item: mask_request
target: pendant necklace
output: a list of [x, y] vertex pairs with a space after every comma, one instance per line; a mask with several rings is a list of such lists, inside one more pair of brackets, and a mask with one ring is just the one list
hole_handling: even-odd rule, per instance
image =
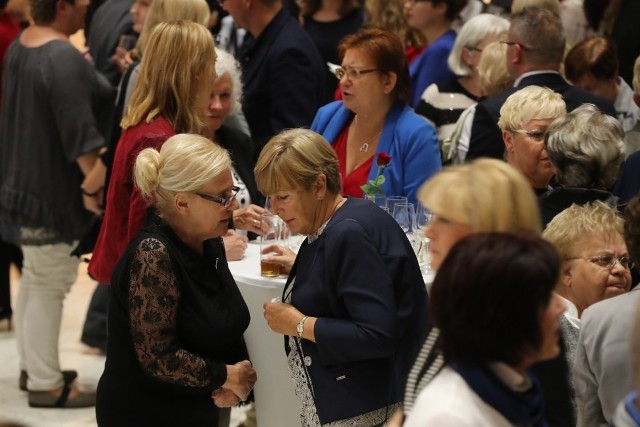
[[[382, 132], [382, 129], [379, 131], [370, 138], [360, 146], [359, 151], [364, 152], [368, 152], [370, 144], [375, 140], [378, 139]], [[355, 127], [358, 127], [358, 117], [359, 116], [355, 115]]]

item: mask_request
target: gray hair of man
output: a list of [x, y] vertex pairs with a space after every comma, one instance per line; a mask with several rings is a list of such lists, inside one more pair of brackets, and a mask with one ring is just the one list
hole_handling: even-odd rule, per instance
[[215, 65], [216, 77], [216, 82], [226, 74], [229, 76], [232, 90], [231, 93], [231, 108], [229, 114], [231, 115], [241, 113], [241, 101], [243, 93], [242, 76], [241, 66], [231, 54], [219, 48], [216, 48], [216, 61]]
[[624, 132], [621, 125], [617, 119], [603, 113], [592, 104], [584, 104], [563, 117], [557, 119], [549, 126], [545, 140], [545, 147], [551, 162], [556, 170], [556, 179], [561, 186], [608, 190], [614, 185], [625, 157], [624, 144]]
[[466, 76], [471, 74], [471, 70], [467, 64], [462, 60], [462, 53], [464, 48], [470, 49], [470, 54], [480, 54], [481, 52], [472, 50], [487, 37], [492, 37], [496, 40], [509, 29], [509, 21], [506, 19], [493, 14], [485, 13], [474, 17], [465, 23], [457, 35], [454, 45], [448, 57], [448, 66], [453, 73], [459, 76]]
[[560, 17], [549, 9], [535, 6], [523, 8], [520, 12], [512, 14], [509, 32], [510, 41], [518, 43], [526, 53], [527, 61], [534, 66], [553, 66], [554, 69], [559, 68], [564, 56], [565, 46], [565, 37]]

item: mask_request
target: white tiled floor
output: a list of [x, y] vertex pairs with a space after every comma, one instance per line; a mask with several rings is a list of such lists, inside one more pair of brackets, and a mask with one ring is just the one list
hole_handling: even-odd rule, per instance
[[[94, 408], [80, 409], [37, 409], [28, 407], [26, 393], [19, 390], [18, 385], [19, 370], [15, 336], [14, 331], [8, 331], [4, 320], [0, 325], [0, 421], [11, 421], [18, 422], [30, 427], [96, 427]], [[80, 381], [90, 387], [95, 387], [103, 369], [105, 357], [97, 354], [79, 341], [88, 303], [96, 285], [86, 274], [86, 264], [81, 264], [78, 279], [65, 301], [63, 320], [60, 342], [60, 359], [63, 369], [74, 369], [78, 371]], [[14, 270], [12, 277], [12, 297], [14, 301], [18, 290], [19, 275]], [[244, 418], [244, 412], [233, 410], [231, 426], [237, 426]]]

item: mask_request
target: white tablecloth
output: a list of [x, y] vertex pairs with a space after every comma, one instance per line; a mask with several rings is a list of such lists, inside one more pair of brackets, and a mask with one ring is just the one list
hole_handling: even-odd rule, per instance
[[269, 278], [260, 276], [259, 244], [250, 241], [243, 260], [229, 262], [230, 269], [250, 311], [251, 322], [244, 335], [252, 363], [257, 372], [258, 379], [254, 389], [257, 423], [258, 427], [291, 427], [300, 426], [299, 404], [294, 392], [294, 386], [289, 374], [284, 347], [284, 336], [275, 333], [270, 330], [263, 316], [263, 303], [275, 297], [280, 297], [285, 283], [285, 277]]

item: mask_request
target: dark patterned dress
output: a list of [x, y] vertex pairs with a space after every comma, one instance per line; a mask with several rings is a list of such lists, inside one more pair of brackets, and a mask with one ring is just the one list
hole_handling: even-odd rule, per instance
[[249, 312], [228, 268], [221, 239], [205, 240], [203, 255], [196, 253], [180, 240], [162, 220], [155, 216], [148, 219], [141, 231], [128, 247], [114, 271], [109, 312], [109, 331], [105, 369], [99, 383], [96, 409], [98, 426], [218, 426], [219, 411], [211, 398], [211, 393], [226, 381], [226, 366], [248, 358], [242, 335], [249, 324]]

